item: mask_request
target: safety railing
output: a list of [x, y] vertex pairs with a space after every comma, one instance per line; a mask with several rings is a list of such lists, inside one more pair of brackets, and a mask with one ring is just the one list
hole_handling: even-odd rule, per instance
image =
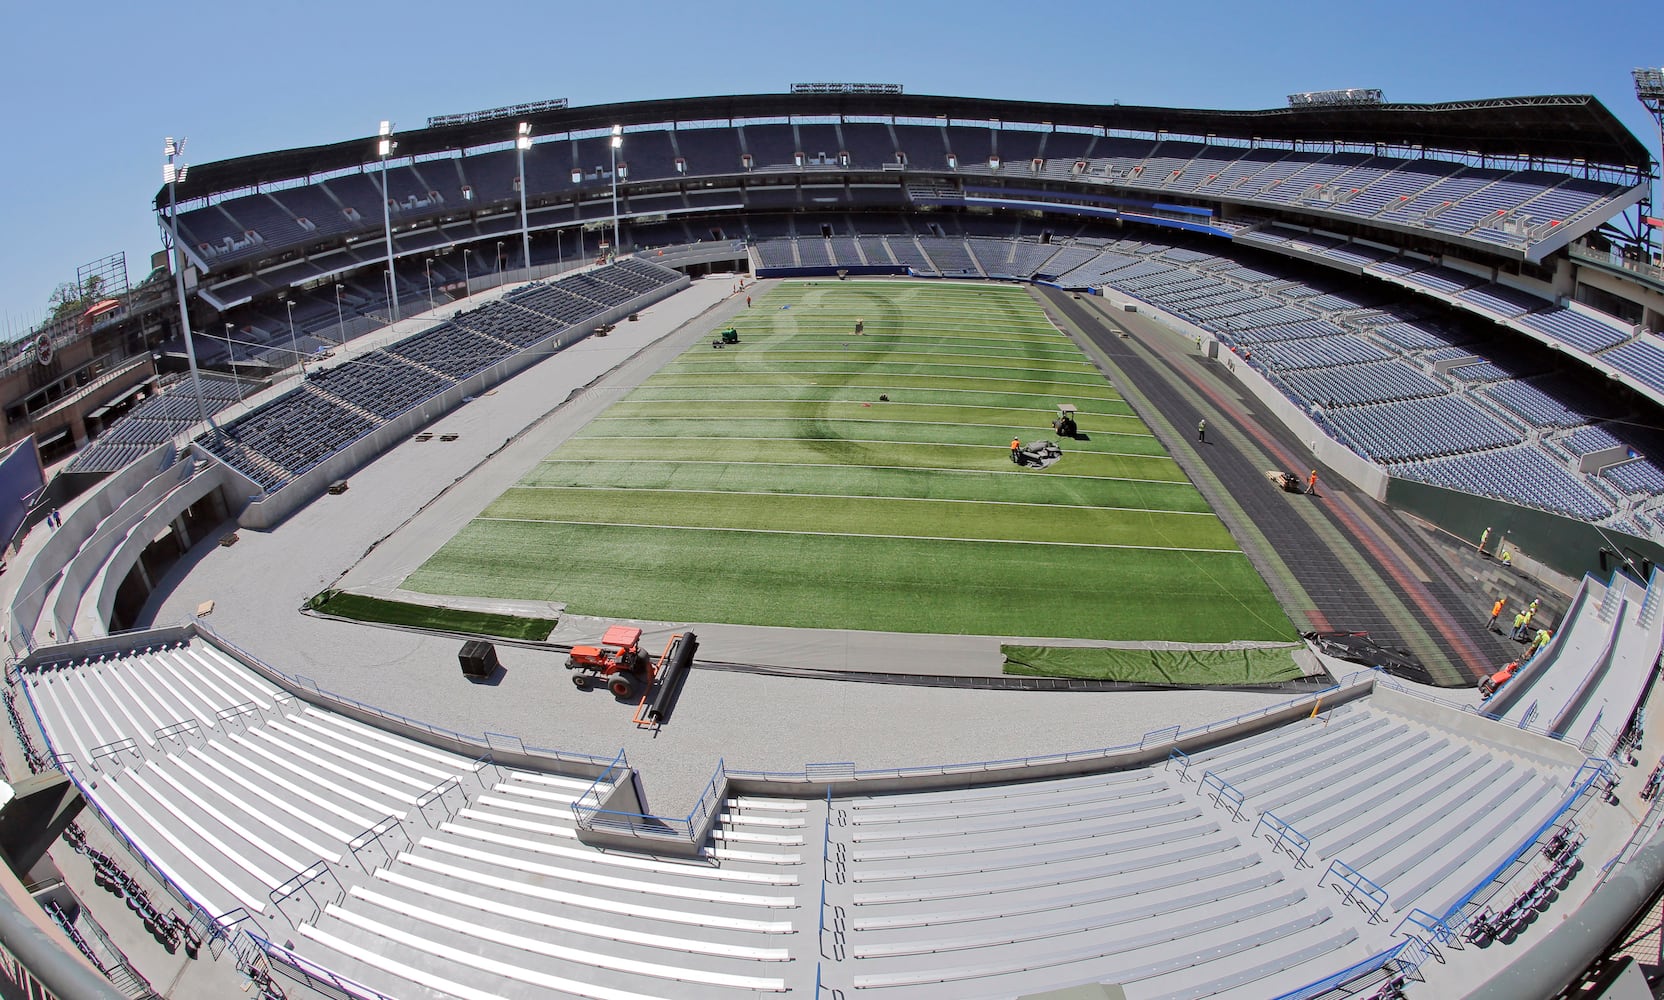
[[318, 991], [337, 1000], [397, 1000], [307, 959], [251, 930], [244, 930], [244, 934], [262, 951], [273, 967]]
[[1356, 869], [1339, 859], [1335, 859], [1318, 881], [1318, 887], [1322, 886], [1333, 876], [1343, 904], [1356, 903], [1368, 914], [1370, 924], [1380, 920], [1382, 911], [1390, 900], [1386, 890], [1369, 879]]
[[264, 719], [264, 713], [256, 702], [248, 701], [217, 711], [211, 726], [229, 734], [229, 724], [234, 721], [238, 722], [246, 728], [250, 716]]
[[[1149, 748], [1142, 740], [1138, 742], [1049, 754], [969, 762], [907, 767], [857, 770], [853, 776], [855, 781], [970, 775], [1064, 764], [1086, 763]], [[1348, 675], [1335, 684], [1255, 710], [1179, 731], [1172, 739], [1174, 744], [1237, 728], [1287, 711], [1296, 706], [1305, 706], [1366, 683], [1381, 683], [1377, 671], [1366, 669]], [[802, 772], [735, 770], [728, 773], [733, 777], [761, 780], [805, 781]]]
[[1613, 777], [1613, 766], [1610, 760], [1589, 759], [1583, 764], [1571, 779], [1567, 796], [1553, 814], [1523, 839], [1519, 846], [1478, 880], [1471, 889], [1452, 903], [1439, 918], [1459, 932], [1473, 911], [1478, 909], [1476, 899], [1491, 886], [1516, 870], [1527, 853], [1534, 850], [1554, 829], [1570, 819], [1596, 787], [1604, 787]]
[[1564, 734], [1557, 734], [1545, 728], [1533, 726], [1538, 714], [1534, 705], [1524, 718], [1517, 724], [1506, 719], [1501, 715], [1485, 711], [1471, 704], [1441, 697], [1407, 687], [1386, 676], [1377, 679], [1377, 685], [1430, 703], [1440, 705], [1491, 721], [1504, 723], [1522, 731], [1570, 745], [1577, 745]]
[[[373, 870], [360, 855], [372, 847], [379, 850], [384, 861], [390, 864], [396, 850], [412, 844], [398, 816], [388, 815], [370, 826], [347, 842], [348, 854], [353, 857], [366, 874]], [[403, 840], [400, 848], [389, 847], [395, 833]], [[381, 866], [379, 861], [375, 867]]]
[[1188, 772], [1192, 764], [1190, 756], [1183, 751], [1176, 748], [1171, 749], [1167, 759], [1163, 765], [1164, 770], [1177, 763], [1180, 782], [1187, 780]]
[[132, 760], [143, 760], [143, 754], [133, 738], [127, 737], [91, 748], [89, 752], [89, 763], [93, 770], [102, 770], [102, 764], [120, 764]]
[[1210, 801], [1217, 807], [1228, 809], [1234, 821], [1241, 819], [1241, 809], [1245, 802], [1245, 795], [1220, 776], [1211, 770], [1204, 773], [1199, 784], [1199, 794], [1206, 796], [1211, 795]]
[[1257, 836], [1261, 828], [1269, 830], [1267, 838], [1271, 843], [1274, 852], [1281, 850], [1289, 855], [1297, 868], [1305, 867], [1307, 863], [1307, 856], [1311, 846], [1311, 840], [1268, 811], [1261, 813], [1252, 836]]
[[437, 829], [438, 823], [431, 818], [428, 812], [429, 807], [437, 805], [442, 812], [446, 821], [452, 820], [457, 809], [462, 807], [451, 805], [451, 799], [457, 797], [462, 798], [462, 805], [466, 805], [467, 797], [459, 778], [453, 775], [443, 779], [417, 797], [415, 807], [419, 815], [431, 826]]
[[[304, 894], [313, 909], [303, 920], [313, 920], [327, 905], [340, 902], [346, 893], [344, 887], [327, 861], [320, 860], [271, 890], [268, 895], [273, 907], [294, 925], [298, 927], [300, 922], [289, 916], [283, 905], [298, 894]], [[327, 877], [334, 882], [335, 893], [332, 897], [320, 902], [312, 887]]]
[[155, 741], [159, 745], [170, 740], [177, 740], [183, 748], [186, 744], [186, 734], [195, 735], [199, 740], [203, 739], [201, 728], [197, 721], [193, 718], [184, 720], [156, 729], [153, 734]]
[[[650, 814], [605, 809], [600, 806], [599, 794], [591, 795], [597, 785], [593, 785], [572, 806], [575, 819], [581, 829], [599, 831], [653, 839], [672, 839], [697, 844], [703, 842], [720, 813], [721, 798], [727, 782], [725, 762], [719, 759], [716, 769], [695, 805], [685, 817], [669, 817]], [[624, 757], [620, 750], [619, 761]]]
[[1443, 919], [1418, 907], [1412, 909], [1400, 922], [1393, 932], [1394, 936], [1417, 933], [1404, 930], [1407, 926], [1417, 928], [1421, 936], [1434, 945], [1446, 944], [1455, 939], [1456, 931]]
[[1409, 942], [1403, 942], [1389, 949], [1365, 959], [1352, 966], [1310, 984], [1280, 995], [1274, 1000], [1312, 1000], [1385, 969], [1388, 965], [1401, 957], [1408, 946]]

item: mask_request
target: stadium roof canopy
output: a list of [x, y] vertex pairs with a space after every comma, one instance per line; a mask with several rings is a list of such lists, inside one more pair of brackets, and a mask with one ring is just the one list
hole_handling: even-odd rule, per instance
[[[784, 115], [942, 117], [1100, 127], [1120, 131], [1267, 140], [1414, 147], [1497, 156], [1530, 157], [1640, 169], [1651, 163], [1647, 148], [1597, 99], [1589, 94], [1518, 97], [1441, 103], [1326, 106], [1239, 111], [1021, 101], [904, 94], [775, 94], [695, 97], [571, 107], [528, 116], [538, 134], [674, 121], [776, 117]], [[375, 138], [367, 137], [330, 144], [250, 155], [192, 167], [178, 194], [184, 200], [362, 165], [374, 159]], [[399, 158], [511, 141], [515, 121], [493, 120], [398, 132]], [[166, 204], [166, 188], [155, 199], [158, 206]]]

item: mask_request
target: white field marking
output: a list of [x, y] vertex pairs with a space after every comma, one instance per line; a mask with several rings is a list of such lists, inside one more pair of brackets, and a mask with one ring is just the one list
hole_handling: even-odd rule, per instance
[[[886, 352], [847, 352], [881, 354], [888, 357], [879, 364], [902, 364], [944, 367], [991, 367], [985, 364], [972, 364], [950, 361], [904, 361], [895, 359], [896, 355], [906, 355], [916, 357], [973, 357], [968, 355], [944, 354], [921, 352], [890, 351]], [[990, 355], [973, 356], [977, 361], [1018, 361], [1025, 362], [1042, 361], [1063, 366], [1057, 369], [1041, 368], [1027, 369], [1037, 371], [1063, 371], [1074, 367], [1097, 374], [1099, 370], [1088, 361], [1072, 361], [1065, 359], [1037, 359], [1019, 355]], [[769, 351], [764, 361], [782, 364], [818, 364], [842, 359], [836, 358], [809, 358], [801, 359], [781, 358], [780, 355], [796, 353], [842, 355], [846, 352], [821, 350], [807, 351], [792, 351], [780, 349]], [[718, 362], [696, 354], [692, 360], [678, 360], [665, 367], [688, 365], [709, 366], [724, 365], [734, 367], [731, 361]], [[1007, 367], [1028, 367], [1012, 365]]]
[[[940, 393], [964, 393], [987, 395], [992, 392], [1004, 396], [1031, 397], [1052, 400], [1056, 394], [1023, 392], [1007, 390], [988, 390], [942, 387], [919, 388], [913, 386], [909, 391]], [[693, 389], [702, 387], [656, 386], [649, 382], [641, 385], [624, 397], [622, 401], [653, 402], [679, 402], [683, 399], [635, 399], [637, 394], [662, 389]], [[844, 383], [828, 387], [840, 390], [857, 389], [895, 390], [895, 386]], [[1076, 394], [1075, 398], [1081, 398], [1109, 402], [1126, 402], [1121, 395], [1099, 396]], [[791, 401], [823, 402], [827, 400], [804, 400], [785, 399], [781, 400], [757, 400], [766, 402]], [[793, 385], [775, 385], [766, 387], [793, 390], [801, 387]], [[906, 405], [963, 405], [959, 404], [929, 404], [912, 402]], [[1113, 386], [1090, 386], [1094, 388], [1109, 388], [1113, 391]], [[1077, 387], [1086, 388], [1090, 384], [1080, 383]], [[747, 388], [762, 388], [766, 386], [750, 386]], [[819, 387], [815, 382], [807, 385]], [[687, 401], [703, 401], [698, 398]]]
[[[742, 441], [775, 442], [831, 442], [895, 447], [908, 446], [936, 448], [950, 448], [993, 449], [1003, 453], [1009, 449], [1003, 445], [973, 444], [930, 441], [899, 441], [887, 439], [856, 439], [837, 437], [811, 438], [714, 435], [632, 435], [628, 439], [641, 441], [660, 440], [695, 441], [700, 440], [737, 442]], [[1074, 452], [1078, 455], [1117, 457], [1172, 461], [1171, 455], [1152, 455], [1141, 453], [1125, 453], [1109, 451]], [[602, 442], [625, 439], [618, 435], [588, 435], [572, 437], [571, 441]]]
[[[995, 376], [951, 375], [942, 374], [897, 372], [893, 377], [902, 378], [907, 377], [936, 379], [940, 380], [951, 379], [978, 381], [1010, 382], [1027, 385], [1058, 385], [1076, 387], [1093, 387], [1098, 384], [1090, 381], [1075, 382], [1064, 380], [1051, 380], [1032, 378], [1003, 378]], [[795, 373], [778, 372], [758, 367], [748, 368], [741, 372], [723, 373], [718, 374], [744, 375], [749, 379], [757, 376], [776, 375], [806, 376], [871, 375], [871, 369], [860, 371], [837, 371], [833, 370]], [[709, 377], [711, 373], [696, 372], [688, 373], [665, 372], [661, 372], [667, 379], [681, 376], [690, 378]]]
[[[784, 463], [772, 462], [664, 459], [545, 459], [540, 465], [575, 464], [728, 465], [758, 467], [848, 469], [849, 466], [837, 463]], [[862, 470], [917, 471], [942, 474], [993, 475], [1026, 475], [1030, 473], [1011, 471], [971, 469], [957, 469], [923, 466], [861, 466]], [[1049, 473], [1048, 478], [1082, 479], [1097, 482], [1127, 482], [1166, 485], [1191, 485], [1187, 480], [1160, 480], [1129, 477], [1091, 476], [1063, 473]]]
[[[716, 397], [690, 398], [676, 399], [622, 399], [618, 405], [684, 404], [689, 403], [753, 403], [776, 404], [870, 403], [874, 401], [859, 399], [837, 400], [770, 399], [760, 398]], [[1039, 412], [1016, 406], [994, 406], [948, 402], [908, 401], [891, 401], [890, 406], [935, 407], [969, 410], [990, 410], [1039, 414]], [[1125, 420], [1139, 420], [1135, 414], [1104, 413], [1080, 411], [1085, 417]], [[1107, 431], [1104, 433], [1130, 434], [1122, 431]], [[621, 419], [603, 416], [596, 419]], [[1107, 397], [1102, 397], [1103, 401], [1115, 401]], [[949, 390], [959, 392], [969, 390]]]
[[[758, 419], [781, 420], [816, 420], [826, 422], [925, 426], [941, 426], [1022, 429], [1009, 423], [992, 424], [957, 421], [932, 421], [831, 416], [774, 416], [764, 417], [742, 414], [736, 414], [725, 418], [718, 416], [678, 417], [654, 417], [642, 415], [607, 417], [603, 416], [595, 418], [591, 423], [610, 421], [637, 423], [645, 419], [685, 419], [696, 420], [729, 419], [753, 421]], [[1154, 434], [1142, 434], [1102, 431], [1106, 435], [1153, 438]], [[1091, 454], [1119, 454], [1106, 452], [1087, 452]], [[589, 437], [606, 437], [602, 435], [589, 435]]]
[[819, 498], [837, 499], [972, 504], [979, 506], [1005, 506], [1092, 510], [1157, 514], [1176, 514], [1213, 517], [1212, 511], [1181, 511], [1157, 508], [1116, 507], [1082, 504], [1053, 504], [1032, 502], [941, 498], [902, 497], [816, 493], [783, 493], [768, 491], [715, 490], [672, 488], [548, 485], [530, 486], [519, 484], [509, 489], [614, 492], [631, 494], [650, 493]]
[[833, 532], [729, 527], [688, 526], [622, 522], [586, 521], [557, 519], [511, 518], [481, 516], [474, 520], [489, 522], [621, 527], [675, 531], [695, 531], [854, 538], [867, 538], [893, 540], [918, 540], [1015, 545], [1030, 545], [1077, 548], [1141, 550], [1220, 554], [1237, 554], [1239, 549], [1068, 542], [896, 534], [892, 535], [850, 532]]

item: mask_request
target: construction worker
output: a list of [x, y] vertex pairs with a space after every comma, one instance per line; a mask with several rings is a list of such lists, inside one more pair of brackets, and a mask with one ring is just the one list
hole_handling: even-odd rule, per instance
[[1494, 604], [1489, 621], [1487, 625], [1488, 630], [1495, 630], [1495, 624], [1506, 604], [1506, 598], [1499, 598]]
[[1492, 528], [1488, 527], [1483, 530], [1477, 548], [1478, 552], [1485, 555], [1485, 548]]
[[1513, 626], [1512, 637], [1517, 640], [1523, 639], [1524, 635], [1525, 629], [1529, 621], [1529, 616], [1526, 612], [1522, 611], [1515, 615]]
[[1201, 419], [1197, 426], [1197, 439], [1199, 443], [1205, 443], [1205, 436], [1207, 423], [1205, 419]]
[[1540, 598], [1538, 599], [1533, 599], [1528, 608], [1528, 613], [1534, 616], [1540, 605]]
[[1512, 558], [1510, 550], [1504, 548], [1501, 552], [1499, 558], [1505, 567], [1511, 567], [1511, 562]]
[[1020, 440], [1015, 435], [1010, 445], [1011, 455], [1011, 459], [1014, 464], [1021, 464], [1020, 450], [1021, 446]]
[[1539, 629], [1535, 637], [1534, 644], [1534, 648], [1539, 650], [1545, 647], [1550, 641], [1552, 636], [1549, 630], [1545, 629]]
[[1306, 491], [1308, 495], [1315, 495], [1315, 489], [1318, 476], [1316, 469], [1311, 469], [1308, 479]]

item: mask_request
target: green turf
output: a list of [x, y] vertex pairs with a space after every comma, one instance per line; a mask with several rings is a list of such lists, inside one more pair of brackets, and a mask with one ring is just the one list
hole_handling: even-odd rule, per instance
[[1297, 679], [1304, 674], [1289, 655], [1296, 646], [1256, 647], [1223, 650], [1054, 647], [1007, 645], [1001, 647], [1005, 656], [1004, 673], [1016, 675], [1105, 680], [1164, 685], [1191, 686], [1248, 685], [1274, 683]]
[[324, 591], [308, 602], [308, 607], [319, 612], [360, 621], [399, 625], [438, 631], [532, 641], [544, 641], [556, 626], [557, 620], [448, 609], [388, 600], [337, 591]]
[[[564, 602], [571, 613], [656, 620], [979, 634], [1206, 641], [1293, 639], [1294, 629], [1229, 535], [1158, 441], [1070, 340], [1051, 327], [1026, 291], [1012, 287], [900, 282], [785, 283], [732, 319], [742, 343], [712, 351], [708, 336], [612, 406], [500, 496], [403, 584], [419, 592]], [[1055, 437], [1048, 423], [1060, 401], [1078, 405], [1083, 438], [1063, 441], [1064, 458], [1044, 471], [1011, 464], [1008, 442]]]

